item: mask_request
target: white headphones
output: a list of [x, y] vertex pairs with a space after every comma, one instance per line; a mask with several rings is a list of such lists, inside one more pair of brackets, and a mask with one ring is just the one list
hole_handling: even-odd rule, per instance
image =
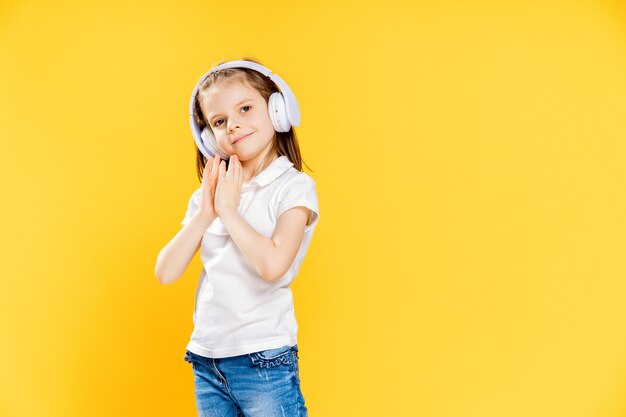
[[190, 124], [193, 136], [196, 143], [201, 152], [208, 158], [219, 154], [223, 160], [228, 160], [230, 156], [219, 146], [209, 126], [205, 126], [201, 133], [194, 114], [194, 107], [197, 94], [200, 86], [206, 77], [212, 73], [227, 68], [248, 68], [256, 71], [264, 75], [272, 80], [280, 91], [274, 93], [269, 97], [268, 106], [268, 111], [271, 122], [275, 131], [280, 132], [288, 132], [292, 126], [297, 127], [300, 123], [300, 110], [294, 94], [284, 80], [264, 66], [251, 61], [244, 60], [228, 61], [213, 68], [203, 75], [196, 85], [192, 93], [189, 108], [189, 114]]

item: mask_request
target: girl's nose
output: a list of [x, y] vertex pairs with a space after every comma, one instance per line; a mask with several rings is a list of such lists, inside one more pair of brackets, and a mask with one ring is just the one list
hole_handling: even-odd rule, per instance
[[228, 124], [228, 129], [229, 133], [231, 133], [233, 132], [235, 128], [239, 128], [240, 126], [240, 122], [236, 120], [229, 119]]

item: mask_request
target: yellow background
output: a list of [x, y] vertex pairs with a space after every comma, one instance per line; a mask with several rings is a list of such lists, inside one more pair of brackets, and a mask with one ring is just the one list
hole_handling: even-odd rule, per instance
[[301, 271], [293, 285], [298, 323], [302, 388], [310, 416], [539, 417], [626, 416], [626, 144], [626, 8], [617, 1], [416, 1], [353, 2], [229, 1], [160, 2], [5, 1], [0, 4], [0, 168], [2, 178], [0, 324], [0, 415], [10, 417], [51, 416], [196, 416], [192, 369], [182, 358], [192, 329], [193, 300], [201, 266], [198, 256], [179, 282], [159, 286], [153, 272], [157, 254], [179, 229], [190, 195], [198, 185], [187, 112], [189, 96], [199, 77], [219, 61], [254, 56], [285, 79], [299, 99], [303, 122], [297, 130], [303, 156], [318, 187], [321, 219]]

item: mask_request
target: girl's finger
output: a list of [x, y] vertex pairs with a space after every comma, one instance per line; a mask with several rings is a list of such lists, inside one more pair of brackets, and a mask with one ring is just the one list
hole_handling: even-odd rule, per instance
[[204, 170], [203, 168], [202, 178], [203, 183], [207, 178], [210, 171], [209, 170], [208, 165], [205, 165]]
[[218, 175], [219, 165], [221, 161], [222, 160], [218, 157], [216, 157], [213, 159], [213, 163], [211, 173], [211, 182], [213, 182], [217, 179]]
[[215, 169], [215, 160], [218, 158], [215, 158], [211, 157], [209, 162], [206, 164], [209, 165], [209, 172], [212, 174]]
[[242, 167], [238, 157], [237, 158], [236, 162], [235, 179], [236, 183], [238, 183], [240, 187], [242, 183], [242, 176], [243, 178], [242, 171]]
[[226, 179], [230, 181], [233, 177], [234, 161], [235, 158], [234, 155], [231, 155], [229, 159], [229, 167], [226, 173]]
[[205, 168], [208, 168], [210, 173], [210, 171], [213, 161], [214, 158], [213, 157], [209, 157], [207, 160], [207, 162]]
[[225, 161], [221, 160], [223, 161], [220, 162], [218, 179], [220, 182], [224, 180], [225, 174]]

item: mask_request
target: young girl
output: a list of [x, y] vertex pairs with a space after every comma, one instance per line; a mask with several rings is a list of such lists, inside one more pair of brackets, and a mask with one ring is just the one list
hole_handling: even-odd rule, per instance
[[202, 77], [193, 92], [190, 104], [191, 125], [196, 143], [198, 176], [202, 184], [191, 196], [182, 229], [160, 252], [155, 271], [160, 283], [172, 283], [182, 275], [199, 248], [203, 266], [197, 290], [193, 317], [194, 329], [186, 349], [185, 360], [193, 366], [197, 412], [202, 416], [289, 416], [308, 416], [300, 386], [296, 318], [290, 285], [297, 274], [310, 243], [319, 215], [315, 181], [301, 170], [301, 156], [293, 126], [299, 125], [299, 109], [294, 95], [282, 79], [254, 59], [221, 63]]

